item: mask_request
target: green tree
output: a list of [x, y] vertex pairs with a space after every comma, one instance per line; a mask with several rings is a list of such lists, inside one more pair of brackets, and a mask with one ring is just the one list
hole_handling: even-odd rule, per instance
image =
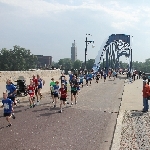
[[72, 63], [70, 58], [63, 58], [65, 59], [60, 59], [58, 62], [58, 64], [62, 67], [60, 68], [65, 69], [70, 70], [72, 67]]
[[76, 60], [73, 64], [73, 68], [76, 69], [80, 69], [81, 65], [82, 67], [82, 62], [80, 60]]
[[95, 61], [95, 59], [89, 59], [87, 62], [86, 66], [87, 70], [91, 70], [93, 68]]
[[37, 57], [32, 54], [31, 54], [30, 50], [26, 50], [25, 48], [22, 48], [18, 46], [14, 46], [14, 47], [13, 51], [12, 49], [8, 50], [5, 48], [3, 48], [0, 52], [0, 70], [7, 71], [19, 71], [23, 70], [34, 69], [36, 67], [37, 61]]

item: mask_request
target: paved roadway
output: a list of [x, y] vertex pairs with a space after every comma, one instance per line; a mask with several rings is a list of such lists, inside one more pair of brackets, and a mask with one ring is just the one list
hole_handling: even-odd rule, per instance
[[16, 119], [12, 121], [13, 125], [9, 128], [4, 127], [8, 124], [2, 116], [3, 112], [0, 111], [0, 150], [105, 150], [110, 149], [111, 141], [113, 136], [114, 128], [116, 121], [117, 115], [118, 114], [114, 112], [118, 112], [124, 85], [124, 80], [119, 78], [114, 81], [108, 80], [104, 83], [102, 79], [98, 84], [93, 81], [91, 86], [88, 87], [84, 86], [79, 95], [78, 100], [78, 104], [71, 107], [68, 105], [62, 113], [58, 113], [59, 108], [52, 108], [53, 104], [49, 102], [52, 101], [49, 97], [48, 93], [42, 100], [41, 105], [34, 108], [30, 109], [28, 105], [28, 101], [23, 101], [20, 105], [15, 108]]

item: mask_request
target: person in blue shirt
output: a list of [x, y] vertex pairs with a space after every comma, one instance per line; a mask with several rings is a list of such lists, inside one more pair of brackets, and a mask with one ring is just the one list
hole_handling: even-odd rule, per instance
[[9, 123], [7, 127], [10, 127], [12, 125], [10, 121], [11, 116], [14, 120], [15, 118], [15, 117], [13, 113], [12, 114], [13, 108], [13, 101], [10, 99], [6, 97], [8, 96], [6, 92], [3, 92], [3, 97], [2, 104], [1, 108], [4, 108], [4, 118], [5, 116], [8, 123]]
[[104, 75], [103, 73], [104, 78], [104, 82], [105, 82], [107, 75], [107, 74], [104, 70]]
[[86, 84], [88, 88], [89, 75], [88, 72], [85, 76], [86, 80]]
[[38, 92], [37, 99], [37, 103], [39, 104], [38, 96], [39, 94], [41, 100], [42, 96], [41, 91], [43, 85], [44, 87], [45, 81], [46, 80], [41, 79], [39, 75], [37, 75], [38, 87]]
[[60, 75], [61, 84], [64, 83], [65, 83], [66, 78], [63, 72], [61, 76]]
[[92, 72], [91, 71], [88, 75], [89, 77], [90, 85], [93, 77]]
[[79, 77], [80, 80], [79, 85], [83, 84], [82, 85], [82, 89], [83, 87], [83, 85], [84, 75], [81, 73]]
[[17, 92], [16, 88], [12, 83], [11, 85], [11, 80], [8, 79], [6, 83], [7, 84], [6, 87], [7, 95], [8, 93], [8, 98], [12, 100], [14, 104], [15, 106], [16, 104], [15, 96]]
[[80, 90], [80, 79], [81, 78], [77, 77], [77, 84], [78, 82], [77, 91], [77, 96], [79, 94]]
[[74, 75], [72, 74], [73, 73], [69, 74], [69, 84], [73, 78]]
[[59, 97], [59, 82], [58, 81], [54, 82], [57, 83], [53, 86], [54, 94], [54, 108], [56, 108], [57, 101]]

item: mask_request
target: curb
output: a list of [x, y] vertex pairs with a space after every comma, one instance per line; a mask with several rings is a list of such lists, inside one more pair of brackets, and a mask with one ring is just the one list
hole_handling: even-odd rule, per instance
[[116, 123], [114, 127], [114, 131], [112, 141], [110, 148], [110, 150], [119, 150], [120, 148], [120, 142], [121, 136], [122, 126], [122, 122], [124, 114], [124, 113], [125, 112], [120, 109], [121, 108], [121, 104], [123, 100], [123, 96], [122, 98], [124, 92], [125, 80], [124, 82], [123, 89], [121, 95], [121, 100], [119, 108], [119, 112], [117, 116]]

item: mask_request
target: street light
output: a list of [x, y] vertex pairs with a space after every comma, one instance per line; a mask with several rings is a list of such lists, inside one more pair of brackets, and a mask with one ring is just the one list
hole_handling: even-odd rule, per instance
[[91, 34], [86, 34], [86, 39], [85, 43], [86, 41], [85, 54], [85, 70], [86, 68], [86, 61], [87, 49], [88, 44], [93, 42], [92, 47], [93, 49], [95, 47], [94, 43], [94, 39], [93, 41], [88, 41], [87, 39], [87, 35], [91, 35], [92, 36]]

